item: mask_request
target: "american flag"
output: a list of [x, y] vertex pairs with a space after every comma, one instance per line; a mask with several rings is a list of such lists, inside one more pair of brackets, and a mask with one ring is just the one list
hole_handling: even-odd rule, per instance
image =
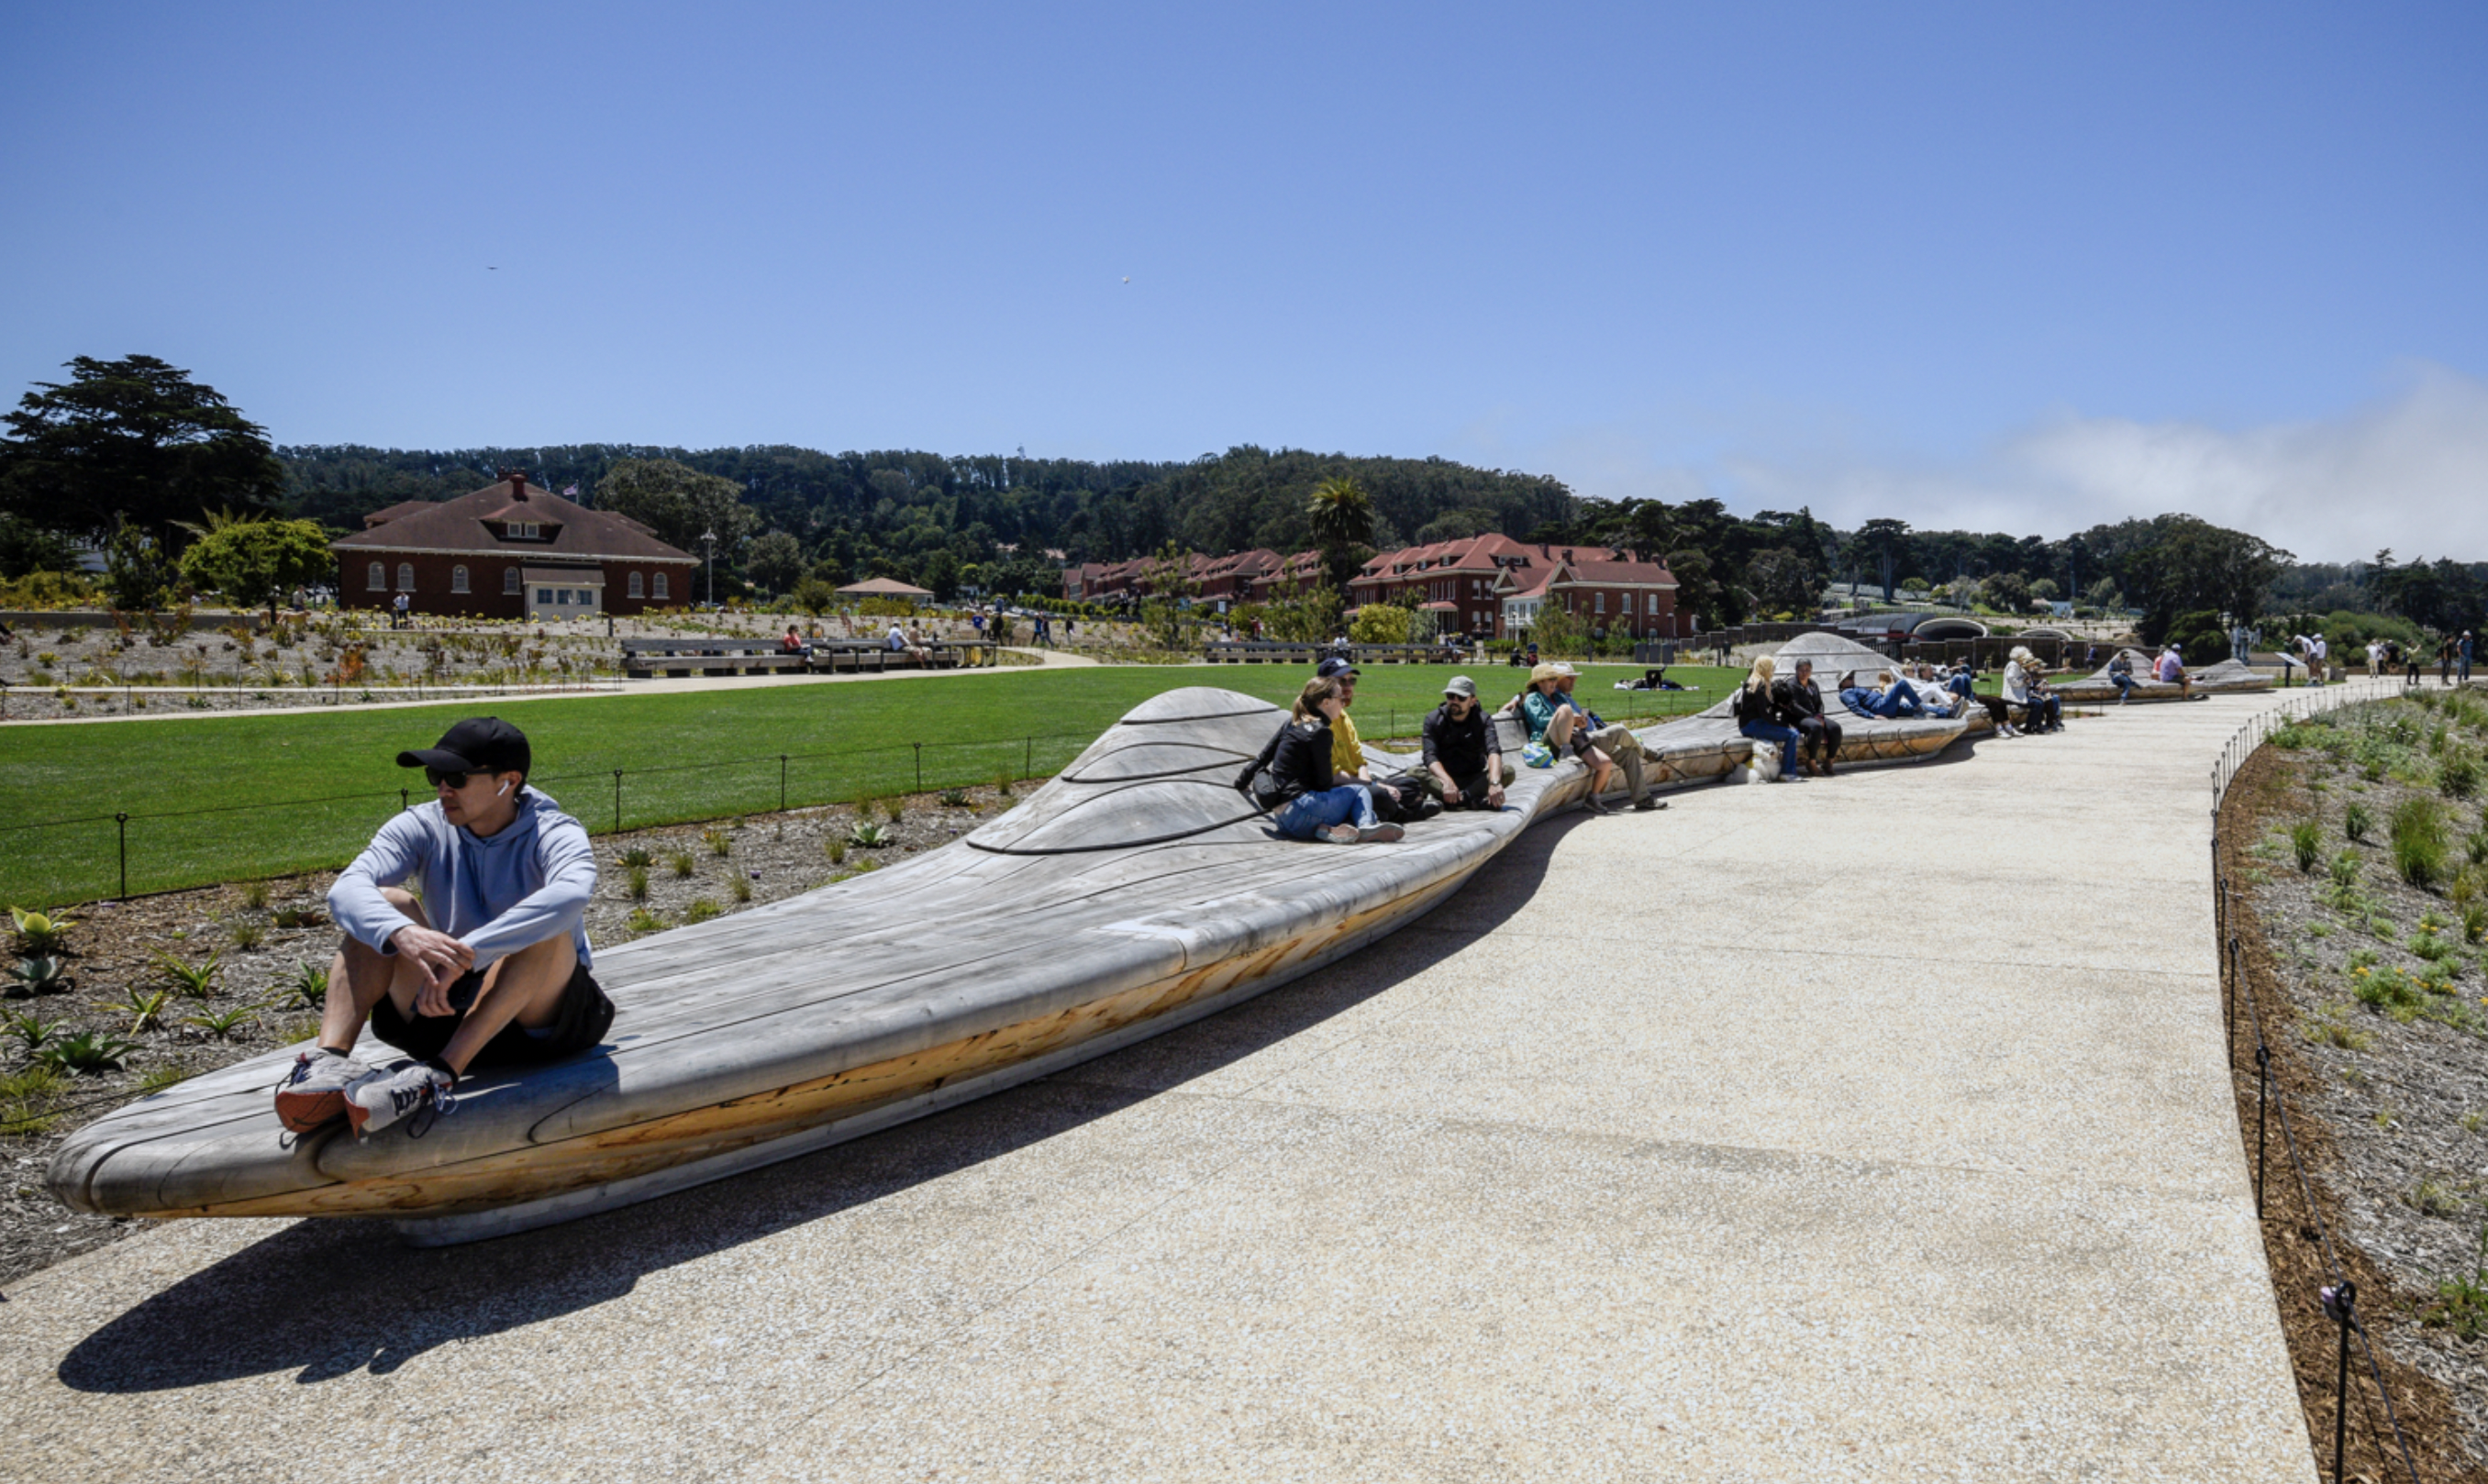
[[563, 495], [567, 498], [576, 498], [580, 492], [578, 485], [574, 484], [564, 487]]

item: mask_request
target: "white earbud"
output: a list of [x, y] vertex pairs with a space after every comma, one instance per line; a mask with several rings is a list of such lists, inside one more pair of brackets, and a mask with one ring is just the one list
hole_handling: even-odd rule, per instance
[[497, 792], [496, 797], [505, 797], [509, 791], [510, 785], [505, 781]]

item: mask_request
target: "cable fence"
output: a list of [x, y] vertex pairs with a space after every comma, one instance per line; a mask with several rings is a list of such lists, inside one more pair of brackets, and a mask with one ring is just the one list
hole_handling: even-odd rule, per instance
[[[70, 818], [0, 825], [0, 903], [34, 906], [142, 895], [237, 880], [281, 876], [342, 865], [390, 815], [431, 796], [417, 786], [181, 810], [135, 811], [101, 807]], [[529, 781], [598, 834], [885, 797], [1049, 776], [1077, 757], [1099, 734], [1088, 732], [962, 739], [934, 738], [824, 751], [703, 758], [686, 746], [683, 760], [544, 772]], [[1718, 698], [1700, 691], [1621, 691], [1586, 697], [1607, 719], [1641, 724], [1689, 714]], [[1427, 711], [1377, 704], [1357, 712], [1368, 741], [1412, 746]]]
[[[2332, 1232], [2317, 1202], [2285, 1101], [2274, 1095], [2272, 1051], [2257, 994], [2246, 976], [2233, 885], [2221, 867], [2219, 818], [2228, 791], [2252, 752], [2277, 731], [2326, 710], [2403, 693], [2403, 683], [2388, 679], [2345, 683], [2296, 693], [2252, 718], [2230, 738], [2213, 768], [2213, 863], [2216, 880], [2216, 926], [2229, 1056], [2241, 1077], [2250, 1065], [2255, 1081], [2253, 1173], [2256, 1214], [2269, 1245], [2282, 1233], [2302, 1242], [2311, 1233], [2327, 1280], [2312, 1297], [2336, 1330], [2331, 1479], [2343, 1479], [2353, 1397], [2351, 1361], [2354, 1343], [2373, 1393], [2359, 1392], [2358, 1406], [2379, 1460], [2398, 1457], [2405, 1477], [2417, 1484], [2420, 1479], [2407, 1434], [2358, 1307], [2358, 1287], [2343, 1268]], [[2301, 1205], [2293, 1220], [2282, 1220], [2267, 1207], [2272, 1135], [2276, 1127]], [[2251, 1048], [2240, 1040], [2241, 1003]]]

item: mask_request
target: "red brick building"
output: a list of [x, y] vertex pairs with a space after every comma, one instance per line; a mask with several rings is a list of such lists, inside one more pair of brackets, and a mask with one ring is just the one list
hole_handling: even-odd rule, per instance
[[1500, 609], [1498, 637], [1520, 638], [1549, 605], [1574, 615], [1590, 629], [1644, 640], [1684, 637], [1676, 608], [1677, 581], [1662, 564], [1636, 559], [1624, 552], [1602, 547], [1550, 547], [1541, 546], [1525, 548], [1536, 555], [1534, 562], [1506, 568], [1496, 587]]
[[340, 567], [339, 602], [342, 606], [387, 608], [400, 592], [409, 595], [410, 611], [429, 614], [518, 619], [571, 618], [604, 613], [628, 614], [693, 602], [700, 558], [668, 546], [636, 522], [611, 513], [589, 509], [527, 483], [523, 472], [506, 470], [504, 480], [450, 501], [410, 501], [367, 515], [364, 530], [331, 543]]
[[1523, 571], [1547, 560], [1539, 547], [1529, 546], [1498, 533], [1382, 552], [1368, 562], [1347, 586], [1350, 610], [1413, 590], [1418, 595], [1420, 611], [1435, 616], [1434, 631], [1499, 636], [1500, 602], [1496, 587], [1507, 571]]

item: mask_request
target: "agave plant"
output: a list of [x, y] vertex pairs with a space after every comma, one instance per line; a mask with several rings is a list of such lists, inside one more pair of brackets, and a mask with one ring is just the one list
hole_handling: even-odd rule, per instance
[[894, 833], [887, 826], [870, 824], [860, 824], [850, 831], [847, 837], [847, 843], [859, 849], [879, 849], [893, 843]]
[[206, 998], [212, 995], [222, 968], [219, 957], [213, 952], [195, 966], [166, 952], [157, 951], [155, 956], [156, 966], [172, 988], [185, 997]]
[[119, 1069], [127, 1054], [137, 1048], [133, 1041], [87, 1030], [71, 1037], [56, 1037], [38, 1050], [37, 1063], [62, 1071], [80, 1074], [93, 1074]]
[[8, 974], [23, 990], [13, 990], [11, 994], [39, 994], [63, 992], [72, 987], [72, 981], [65, 975], [63, 961], [51, 955], [20, 958], [8, 967]]
[[66, 949], [68, 929], [75, 925], [74, 920], [63, 914], [31, 911], [12, 906], [10, 910], [21, 952], [30, 957], [55, 955]]

